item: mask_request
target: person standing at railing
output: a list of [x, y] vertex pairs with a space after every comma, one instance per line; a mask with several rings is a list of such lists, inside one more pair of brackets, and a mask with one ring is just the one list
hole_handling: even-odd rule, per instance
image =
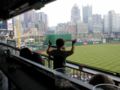
[[25, 47], [26, 48], [22, 48], [20, 51], [20, 56], [28, 59], [32, 60], [32, 52], [29, 48]]
[[64, 43], [65, 43], [63, 39], [60, 38], [56, 40], [56, 49], [52, 50], [51, 51], [51, 47], [52, 43], [49, 41], [48, 49], [47, 50], [47, 54], [51, 57], [53, 57], [53, 61], [54, 63], [53, 68], [55, 69], [60, 68], [64, 68], [65, 66], [65, 62], [66, 58], [74, 53], [74, 45], [76, 42], [76, 40], [74, 40], [72, 41], [72, 45], [71, 50], [67, 51], [65, 50]]
[[44, 65], [44, 62], [41, 56], [39, 56], [41, 55], [35, 52], [33, 52], [28, 48], [22, 48], [20, 51], [20, 56], [33, 61], [38, 63], [42, 65]]

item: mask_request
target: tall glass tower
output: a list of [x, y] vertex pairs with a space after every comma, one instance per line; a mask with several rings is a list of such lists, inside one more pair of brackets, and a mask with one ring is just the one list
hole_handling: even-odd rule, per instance
[[92, 6], [84, 6], [83, 9], [83, 21], [84, 23], [88, 23], [90, 18], [92, 17]]
[[71, 21], [74, 23], [78, 23], [76, 22], [80, 21], [80, 9], [79, 8], [76, 4], [72, 7], [71, 12]]

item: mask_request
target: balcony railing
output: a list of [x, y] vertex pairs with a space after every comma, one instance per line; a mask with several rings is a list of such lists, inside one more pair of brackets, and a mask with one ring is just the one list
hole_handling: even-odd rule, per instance
[[[66, 68], [67, 69], [72, 72], [70, 74], [72, 77], [85, 82], [88, 82], [92, 76], [99, 73], [99, 74], [103, 74], [108, 76], [112, 79], [114, 80], [116, 85], [120, 85], [120, 73], [109, 71], [102, 69], [90, 66], [88, 66], [83, 64], [72, 62], [68, 60], [67, 59]], [[44, 55], [42, 55], [45, 60], [46, 61], [47, 61], [45, 65], [48, 67], [52, 69], [53, 67], [53, 62], [52, 58], [48, 59], [48, 56]]]
[[29, 65], [35, 68], [36, 69], [37, 67], [38, 72], [43, 73], [49, 77], [50, 78], [54, 78], [55, 80], [55, 75], [58, 75], [66, 80], [70, 81], [71, 82], [77, 86], [78, 87], [86, 89], [84, 90], [88, 90], [92, 89], [92, 86], [91, 85], [87, 83], [94, 74], [101, 73], [106, 75], [110, 77], [115, 81], [116, 85], [119, 85], [120, 83], [120, 74], [116, 72], [113, 72], [100, 69], [93, 67], [92, 67], [85, 65], [76, 63], [69, 61], [67, 61], [66, 65], [66, 69], [71, 72], [68, 74], [73, 78], [70, 78], [67, 76], [63, 74], [52, 69], [53, 67], [53, 63], [52, 59], [45, 55], [42, 55], [41, 53], [41, 55], [45, 62], [45, 66], [40, 65], [40, 64], [33, 61], [31, 61], [27, 59], [25, 59], [19, 56], [19, 53], [20, 49], [13, 47], [3, 43], [0, 43], [0, 53], [1, 57], [3, 55], [9, 55], [7, 56], [11, 55], [13, 59], [14, 58], [16, 61], [21, 62], [26, 64], [23, 65], [28, 65], [29, 67]]

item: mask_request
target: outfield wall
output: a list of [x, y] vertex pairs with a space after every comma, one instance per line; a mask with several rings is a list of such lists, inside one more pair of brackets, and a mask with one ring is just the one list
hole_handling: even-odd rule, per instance
[[[98, 44], [102, 44], [104, 42], [100, 41], [86, 41], [82, 42], [78, 42], [75, 44], [76, 46], [85, 45], [91, 45]], [[71, 46], [72, 43], [69, 41], [68, 43], [68, 41], [64, 44], [67, 46]]]

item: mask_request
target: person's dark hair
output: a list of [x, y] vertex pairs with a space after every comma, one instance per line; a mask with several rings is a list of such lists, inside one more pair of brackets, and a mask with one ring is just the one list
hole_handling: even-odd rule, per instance
[[101, 74], [97, 74], [95, 75], [90, 79], [89, 84], [96, 85], [105, 83], [108, 84], [114, 84], [114, 81], [112, 79], [105, 75]]
[[56, 40], [56, 44], [57, 48], [59, 48], [63, 46], [64, 46], [64, 40], [60, 38]]
[[30, 49], [28, 48], [22, 48], [20, 51], [20, 56], [28, 59], [31, 59], [32, 55], [32, 53]]

